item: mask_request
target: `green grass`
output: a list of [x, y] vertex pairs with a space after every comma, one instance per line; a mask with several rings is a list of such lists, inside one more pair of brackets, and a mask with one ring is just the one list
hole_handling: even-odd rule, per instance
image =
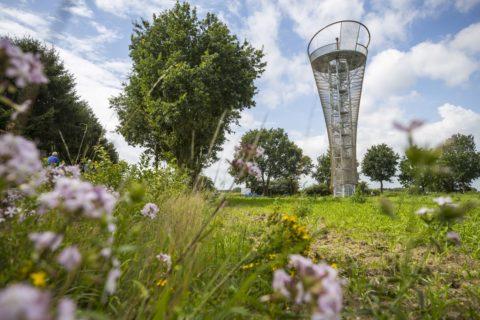
[[[252, 216], [267, 211], [294, 212], [308, 212], [302, 219], [317, 236], [312, 246], [310, 256], [338, 266], [341, 275], [347, 280], [345, 318], [425, 318], [430, 319], [453, 318], [479, 318], [480, 254], [480, 208], [476, 208], [469, 213], [463, 222], [454, 226], [454, 230], [458, 232], [462, 239], [462, 245], [458, 247], [445, 245], [442, 252], [431, 249], [422, 236], [427, 234], [427, 226], [414, 212], [423, 206], [434, 207], [433, 196], [415, 196], [399, 193], [387, 195], [394, 206], [396, 216], [392, 218], [381, 213], [377, 197], [367, 197], [365, 203], [356, 203], [350, 199], [337, 199], [329, 197], [314, 199], [289, 197], [273, 199], [231, 197], [229, 210], [239, 216], [244, 215]], [[406, 245], [411, 239], [417, 239], [424, 244], [410, 252], [412, 259], [406, 264], [401, 263], [407, 254]], [[451, 195], [454, 201], [479, 201], [480, 197], [478, 193], [463, 195]]]
[[[285, 265], [287, 253], [297, 250], [284, 229], [276, 227], [270, 218], [273, 213], [297, 214], [300, 224], [306, 225], [312, 237], [307, 254], [313, 259], [335, 265], [346, 282], [343, 317], [349, 319], [479, 319], [480, 291], [480, 207], [470, 211], [463, 222], [453, 227], [463, 239], [460, 247], [443, 245], [440, 252], [428, 244], [426, 224], [413, 213], [422, 206], [434, 206], [433, 196], [414, 196], [399, 193], [387, 195], [394, 205], [395, 217], [385, 216], [380, 209], [377, 197], [367, 197], [364, 203], [330, 197], [314, 198], [291, 197], [279, 198], [247, 198], [228, 194], [227, 204], [208, 225], [199, 241], [191, 243], [218, 204], [220, 199], [196, 195], [157, 197], [155, 201], [160, 205], [159, 218], [151, 220], [139, 215], [140, 204], [121, 202], [115, 213], [118, 228], [114, 251], [121, 262], [122, 274], [116, 294], [106, 300], [102, 299], [103, 284], [109, 268], [96, 254], [106, 239], [96, 222], [79, 220], [68, 225], [64, 245], [77, 244], [84, 255], [84, 264], [73, 276], [59, 271], [52, 255], [41, 262], [33, 262], [31, 244], [26, 236], [33, 231], [58, 230], [63, 223], [60, 215], [50, 214], [0, 226], [1, 287], [13, 282], [29, 281], [29, 273], [41, 270], [48, 273], [47, 288], [56, 296], [67, 294], [76, 300], [83, 316], [98, 319], [279, 319], [308, 318], [308, 311], [291, 305], [260, 302], [260, 297], [271, 292], [271, 270]], [[185, 257], [169, 275], [155, 257], [160, 252], [170, 253], [175, 261], [186, 251]], [[478, 192], [464, 195], [452, 195], [454, 201], [480, 200]], [[405, 249], [416, 238], [419, 247], [412, 250]], [[66, 291], [62, 291], [67, 280], [73, 285]], [[270, 260], [271, 253], [279, 254], [277, 259]], [[166, 283], [157, 285], [164, 278]]]

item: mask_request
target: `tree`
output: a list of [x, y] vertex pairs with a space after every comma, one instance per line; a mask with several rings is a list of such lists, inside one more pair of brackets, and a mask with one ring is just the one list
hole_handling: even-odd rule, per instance
[[[259, 156], [254, 159], [260, 171], [260, 175], [259, 179], [252, 176], [245, 175], [239, 176], [238, 171], [234, 166], [231, 167], [230, 174], [235, 177], [238, 184], [244, 182], [253, 190], [261, 190], [263, 195], [269, 195], [271, 185], [274, 180], [278, 180], [277, 186], [282, 178], [284, 186], [287, 180], [291, 194], [298, 190], [298, 180], [302, 174], [308, 174], [311, 169], [311, 161], [309, 157], [303, 155], [302, 150], [294, 142], [290, 141], [288, 136], [282, 128], [276, 129], [269, 129], [251, 130], [244, 134], [241, 139], [240, 146], [253, 145], [261, 147], [264, 151], [262, 156]], [[237, 151], [235, 156], [239, 156]]]
[[[40, 54], [40, 59], [44, 66], [44, 70], [49, 82], [36, 88], [36, 98], [29, 111], [20, 122], [20, 127], [16, 128], [17, 132], [36, 142], [39, 149], [45, 154], [55, 151], [59, 152], [61, 158], [68, 163], [75, 163], [85, 158], [94, 158], [94, 146], [102, 146], [108, 153], [112, 161], [118, 161], [118, 155], [112, 143], [105, 138], [105, 131], [91, 109], [85, 101], [81, 101], [75, 90], [75, 81], [73, 75], [69, 73], [53, 47], [49, 47], [36, 40], [29, 38], [14, 39], [13, 42], [25, 52], [34, 52]], [[12, 109], [0, 106], [0, 128], [6, 131]], [[17, 92], [12, 98], [17, 101], [25, 98], [33, 88], [28, 87]]]
[[473, 135], [455, 134], [445, 141], [445, 142], [441, 148], [442, 152], [440, 159], [440, 164], [448, 168], [448, 173], [444, 177], [447, 181], [444, 180], [445, 188], [449, 191], [465, 191], [469, 189], [472, 181], [479, 177], [480, 177], [480, 152], [476, 152], [476, 147]]
[[375, 145], [368, 149], [364, 157], [362, 164], [362, 172], [372, 180], [380, 182], [381, 192], [383, 192], [383, 182], [386, 181], [390, 182], [392, 177], [395, 175], [396, 167], [399, 157], [390, 147], [385, 144], [378, 144], [380, 145]]
[[117, 113], [120, 121], [118, 129], [129, 144], [143, 146], [153, 156], [157, 165], [161, 161], [172, 161], [191, 175], [192, 181], [200, 173], [202, 168], [217, 160], [217, 154], [225, 140], [225, 134], [232, 132], [231, 125], [237, 123], [242, 111], [255, 105], [253, 97], [256, 92], [254, 82], [264, 70], [263, 52], [255, 49], [247, 42], [240, 43], [236, 36], [231, 34], [227, 26], [214, 15], [209, 13], [201, 21], [197, 16], [196, 9], [192, 9], [189, 4], [177, 2], [173, 8], [153, 17], [152, 22], [142, 19], [139, 23], [135, 23], [130, 46], [130, 54], [133, 64], [130, 77], [121, 94], [111, 100], [111, 105]]
[[328, 150], [327, 152], [321, 155], [317, 158], [317, 164], [314, 169], [312, 176], [319, 184], [324, 184], [330, 187], [331, 183], [331, 168], [330, 151]]

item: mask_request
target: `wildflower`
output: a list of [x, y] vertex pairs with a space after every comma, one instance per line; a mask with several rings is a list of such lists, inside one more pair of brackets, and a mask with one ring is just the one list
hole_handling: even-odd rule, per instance
[[167, 284], [168, 280], [166, 279], [161, 279], [159, 280], [158, 280], [156, 284], [157, 284], [157, 286], [163, 287]]
[[69, 213], [76, 214], [82, 214], [87, 217], [92, 218], [100, 218], [106, 215], [110, 216], [116, 204], [116, 198], [109, 194], [104, 187], [98, 186], [94, 186], [87, 182], [72, 178], [68, 178], [62, 177], [57, 180], [53, 191], [43, 194], [38, 198], [41, 205], [41, 211], [43, 212], [47, 209], [53, 209], [60, 208]]
[[156, 256], [156, 257], [158, 260], [166, 264], [167, 268], [167, 271], [170, 271], [172, 264], [172, 260], [170, 255], [162, 253], [161, 253]]
[[105, 258], [109, 258], [111, 256], [112, 250], [112, 249], [108, 247], [101, 249], [100, 255]]
[[31, 105], [31, 100], [28, 99], [19, 105], [15, 105], [15, 110], [12, 114], [11, 116], [11, 120], [15, 121], [18, 117], [19, 115], [24, 113], [28, 110]]
[[62, 241], [63, 240], [63, 236], [50, 231], [45, 231], [47, 232], [37, 233], [33, 233], [29, 234], [29, 239], [34, 242], [34, 246], [36, 251], [42, 251], [48, 248], [49, 249], [53, 251], [54, 251], [58, 248]]
[[159, 210], [156, 204], [152, 203], [147, 203], [141, 211], [141, 214], [146, 217], [149, 217], [150, 219], [154, 219], [156, 216]]
[[407, 125], [406, 126], [400, 123], [396, 122], [393, 123], [393, 126], [398, 130], [410, 133], [415, 130], [423, 126], [424, 122], [419, 120], [413, 120]]
[[39, 84], [46, 83], [49, 82], [43, 72], [43, 66], [40, 60], [39, 54], [27, 53], [23, 53], [18, 47], [14, 46], [11, 42], [6, 39], [2, 39], [0, 42], [0, 50], [3, 50], [8, 58], [8, 65], [5, 71], [5, 75], [10, 78], [13, 79], [17, 87], [23, 88], [28, 84]]
[[246, 165], [247, 170], [248, 174], [254, 177], [258, 180], [260, 180], [262, 175], [260, 168], [255, 164], [252, 162], [247, 162]]
[[121, 273], [120, 269], [117, 267], [114, 268], [109, 271], [109, 272], [107, 276], [107, 280], [105, 286], [105, 290], [109, 295], [113, 295], [111, 294], [115, 293], [117, 285], [117, 279], [120, 277]]
[[272, 287], [275, 292], [288, 299], [292, 300], [297, 304], [307, 304], [311, 306], [313, 311], [312, 319], [338, 319], [342, 306], [342, 295], [341, 282], [337, 277], [337, 271], [333, 268], [325, 264], [314, 264], [311, 260], [300, 255], [291, 255], [289, 265], [294, 271], [291, 276], [281, 269], [274, 272]]
[[259, 146], [256, 149], [256, 155], [257, 157], [261, 157], [264, 153], [265, 152], [264, 148], [263, 148]]
[[422, 216], [428, 213], [433, 211], [432, 209], [424, 207], [420, 208], [420, 209], [416, 211], [416, 214]]
[[110, 222], [109, 224], [108, 222], [107, 229], [110, 233], [114, 233], [116, 230], [116, 226], [115, 224]]
[[38, 271], [40, 272], [35, 272], [31, 274], [30, 273], [30, 277], [34, 286], [39, 287], [44, 287], [46, 284], [46, 273], [42, 271]]
[[68, 298], [62, 298], [59, 303], [58, 305], [57, 314], [57, 320], [75, 320], [76, 306], [75, 302], [72, 300]]
[[244, 270], [248, 270], [253, 268], [255, 264], [254, 263], [251, 263], [241, 266], [241, 269]]
[[79, 251], [76, 246], [71, 246], [62, 250], [62, 251], [57, 258], [57, 261], [69, 271], [71, 271], [78, 267], [79, 264], [81, 263], [82, 257]]
[[272, 287], [274, 291], [278, 292], [282, 295], [287, 298], [290, 298], [290, 290], [286, 288], [291, 287], [292, 279], [283, 269], [279, 269], [274, 272], [273, 276]]
[[460, 245], [461, 243], [460, 235], [456, 232], [452, 231], [448, 231], [446, 235], [447, 240], [451, 242], [456, 245]]
[[1, 136], [0, 139], [0, 179], [4, 180], [10, 187], [18, 187], [27, 192], [32, 191], [28, 187], [28, 183], [34, 183], [39, 174], [42, 170], [42, 165], [39, 156], [39, 152], [33, 143], [19, 136], [15, 136], [9, 133]]
[[51, 298], [49, 292], [43, 292], [31, 286], [23, 284], [13, 284], [0, 291], [0, 319], [11, 319], [34, 320], [39, 320], [50, 319], [49, 312], [49, 307]]
[[442, 206], [453, 203], [452, 202], [452, 199], [449, 197], [437, 197], [439, 198], [434, 198], [433, 201], [439, 205]]

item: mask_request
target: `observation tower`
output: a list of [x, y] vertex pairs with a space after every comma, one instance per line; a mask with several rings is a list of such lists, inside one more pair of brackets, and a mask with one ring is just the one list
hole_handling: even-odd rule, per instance
[[356, 140], [359, 109], [362, 87], [370, 37], [370, 33], [366, 26], [359, 22], [350, 20], [345, 20], [330, 24], [320, 30], [313, 36], [308, 45], [308, 53], [321, 102], [325, 118], [329, 141], [331, 162], [331, 178], [334, 196], [349, 196], [353, 194], [358, 180], [356, 153]]

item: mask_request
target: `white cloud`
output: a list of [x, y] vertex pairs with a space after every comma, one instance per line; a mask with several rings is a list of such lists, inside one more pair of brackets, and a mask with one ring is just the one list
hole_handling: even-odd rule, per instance
[[5, 5], [0, 4], [0, 29], [2, 34], [6, 34], [12, 36], [16, 36], [20, 37], [25, 36], [33, 36], [31, 37], [46, 39], [49, 34], [49, 29], [53, 19], [51, 16], [40, 16], [26, 10], [22, 10], [5, 6]]
[[440, 144], [452, 135], [458, 133], [473, 135], [477, 144], [480, 145], [480, 113], [464, 107], [455, 105], [448, 103], [446, 103], [439, 107], [438, 108], [438, 113], [440, 117], [439, 121], [427, 123], [426, 125], [419, 129], [416, 135], [419, 143], [432, 145], [431, 146]]
[[88, 6], [85, 1], [86, 0], [77, 0], [73, 1], [69, 1], [68, 4], [69, 6], [67, 10], [72, 14], [82, 17], [88, 18], [92, 18], [93, 16], [93, 12]]
[[480, 3], [480, 0], [455, 0], [455, 6], [459, 11], [464, 13], [467, 12], [475, 6]]
[[322, 27], [339, 20], [351, 19], [356, 20], [361, 18], [364, 13], [364, 8], [363, 1], [357, 0], [325, 0], [321, 1], [301, 0], [279, 0], [278, 3], [284, 14], [294, 21], [294, 31], [303, 38], [308, 41], [313, 35], [317, 31]]
[[262, 106], [273, 108], [293, 100], [302, 95], [314, 92], [314, 84], [312, 81], [311, 69], [306, 55], [303, 50], [289, 58], [282, 54], [280, 47], [279, 31], [282, 18], [282, 11], [270, 1], [261, 1], [255, 2], [251, 1], [249, 7], [253, 10], [244, 23], [241, 33], [255, 47], [264, 49], [267, 66], [265, 71], [258, 83], [261, 89], [256, 100]]
[[399, 95], [403, 95], [409, 91], [418, 79], [440, 80], [449, 86], [457, 86], [468, 82], [474, 72], [478, 72], [480, 65], [477, 56], [470, 54], [477, 51], [478, 42], [471, 44], [479, 36], [474, 32], [480, 29], [480, 24], [474, 24], [462, 30], [452, 39], [448, 38], [437, 43], [433, 43], [428, 41], [419, 43], [406, 52], [393, 49], [387, 49], [376, 54], [371, 60], [367, 67], [364, 82], [364, 93], [362, 106], [368, 108], [378, 102]]
[[175, 0], [114, 0], [116, 1], [108, 0], [95, 0], [96, 6], [102, 10], [118, 16], [125, 17], [131, 16], [133, 14], [140, 15], [144, 15], [145, 18], [149, 18], [154, 13], [158, 13], [163, 10], [172, 6], [175, 2]]
[[480, 53], [480, 23], [475, 23], [461, 30], [455, 37], [451, 43], [452, 47], [453, 47], [459, 50], [464, 50], [472, 54], [476, 53]]
[[70, 34], [60, 34], [55, 37], [67, 48], [71, 51], [81, 55], [84, 55], [93, 60], [105, 60], [101, 53], [107, 43], [111, 43], [121, 38], [121, 35], [117, 31], [110, 29], [99, 23], [92, 20], [89, 24], [96, 32], [95, 34], [84, 37], [77, 37]]

